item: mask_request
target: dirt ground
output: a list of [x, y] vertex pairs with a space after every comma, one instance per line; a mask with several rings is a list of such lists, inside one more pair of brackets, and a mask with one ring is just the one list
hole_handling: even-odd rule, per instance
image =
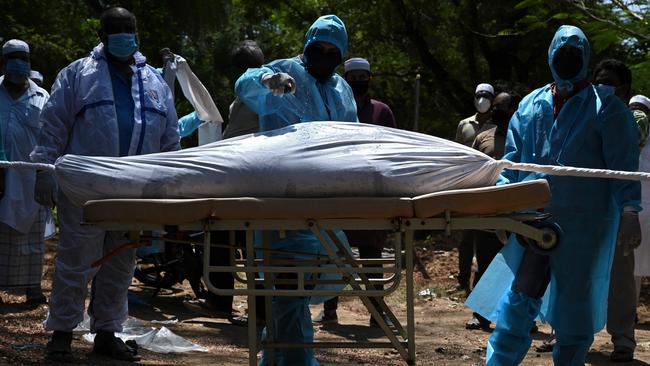
[[[426, 244], [427, 250], [420, 250], [420, 255], [432, 279], [424, 280], [420, 274], [416, 274], [416, 292], [429, 288], [436, 294], [435, 298], [417, 297], [415, 310], [417, 365], [479, 365], [485, 362], [485, 346], [489, 333], [481, 331], [467, 331], [463, 325], [471, 317], [471, 311], [464, 306], [462, 294], [448, 292], [456, 284], [457, 264], [457, 250]], [[143, 320], [148, 325], [159, 326], [149, 321], [178, 319], [178, 323], [166, 326], [175, 333], [209, 349], [207, 353], [162, 354], [141, 350], [144, 365], [247, 365], [246, 328], [232, 325], [225, 320], [204, 318], [187, 311], [182, 305], [182, 300], [192, 292], [187, 284], [163, 292], [155, 298], [151, 297], [152, 289], [143, 286], [135, 280], [131, 290], [148, 304], [130, 304], [130, 315]], [[47, 313], [47, 305], [29, 309], [23, 305], [24, 297], [16, 294], [0, 292], [4, 304], [0, 306], [0, 364], [17, 365], [45, 365], [42, 355], [48, 336], [43, 329], [42, 323]], [[339, 306], [339, 324], [314, 328], [316, 341], [384, 339], [380, 330], [369, 327], [367, 311], [358, 299], [343, 298]], [[322, 365], [404, 365], [396, 351], [369, 349], [316, 350], [317, 357]], [[645, 282], [639, 312], [639, 321], [636, 334], [638, 346], [635, 354], [636, 360], [626, 365], [650, 365], [650, 283]], [[128, 363], [114, 362], [91, 354], [92, 345], [84, 341], [78, 333], [73, 342], [75, 365], [119, 365]], [[587, 360], [589, 365], [608, 365], [612, 345], [605, 331], [597, 335]], [[534, 351], [548, 335], [550, 328], [542, 324], [523, 365], [552, 365], [551, 354]], [[400, 319], [406, 318], [404, 285], [386, 300]], [[48, 297], [51, 286], [52, 265], [56, 242], [51, 240], [47, 245], [47, 252], [44, 287]], [[237, 298], [235, 308], [243, 312], [246, 307], [244, 299]], [[316, 314], [321, 306], [314, 306], [311, 313]]]

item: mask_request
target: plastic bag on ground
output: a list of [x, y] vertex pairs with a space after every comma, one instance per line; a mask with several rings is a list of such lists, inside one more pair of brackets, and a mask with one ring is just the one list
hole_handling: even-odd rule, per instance
[[[181, 353], [193, 351], [208, 352], [207, 348], [193, 343], [175, 334], [170, 330], [164, 326], [159, 329], [152, 327], [146, 327], [141, 319], [129, 317], [123, 324], [123, 332], [114, 334], [124, 341], [133, 340], [142, 348], [157, 353]], [[89, 326], [90, 320], [86, 314], [83, 321], [73, 331], [89, 332]], [[92, 343], [96, 334], [87, 333], [82, 336], [85, 341]]]

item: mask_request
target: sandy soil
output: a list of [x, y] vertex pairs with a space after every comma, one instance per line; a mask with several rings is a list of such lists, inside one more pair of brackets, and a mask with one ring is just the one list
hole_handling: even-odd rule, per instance
[[[484, 363], [487, 332], [465, 330], [464, 324], [472, 314], [463, 304], [462, 294], [448, 292], [455, 283], [454, 276], [457, 272], [457, 253], [455, 249], [429, 246], [429, 250], [419, 253], [433, 279], [425, 281], [419, 273], [416, 277], [416, 292], [429, 287], [438, 296], [426, 299], [418, 296], [415, 309], [418, 365], [478, 365]], [[182, 299], [191, 294], [188, 284], [167, 290], [152, 299], [152, 290], [134, 281], [132, 291], [149, 304], [131, 304], [130, 314], [148, 323], [153, 320], [178, 319], [178, 323], [168, 326], [173, 332], [209, 349], [208, 353], [160, 354], [142, 350], [142, 365], [247, 365], [246, 328], [232, 325], [225, 320], [200, 317], [186, 310], [182, 305]], [[29, 309], [23, 305], [24, 297], [17, 294], [1, 292], [3, 303], [0, 307], [0, 364], [21, 365], [43, 365], [43, 349], [49, 336], [43, 331], [42, 323], [47, 313], [47, 305]], [[316, 341], [383, 339], [380, 329], [368, 327], [368, 313], [358, 299], [343, 298], [339, 306], [339, 324], [315, 328]], [[343, 349], [339, 350], [317, 350], [317, 356], [323, 365], [404, 365], [395, 350]], [[650, 365], [650, 283], [645, 282], [639, 312], [636, 360], [626, 365]], [[127, 364], [98, 357], [91, 353], [92, 346], [81, 339], [81, 335], [76, 335], [73, 343], [75, 364], [110, 365]], [[588, 365], [608, 365], [612, 345], [606, 332], [597, 335], [588, 357]], [[547, 337], [550, 329], [542, 324], [523, 365], [552, 365], [550, 353], [536, 353], [535, 348]], [[405, 318], [404, 291], [403, 286], [386, 300], [399, 318]], [[49, 296], [52, 263], [56, 242], [52, 241], [47, 244], [47, 255], [44, 288]], [[243, 312], [246, 306], [242, 299], [236, 299], [235, 308]], [[312, 313], [320, 311], [319, 306], [313, 306]]]

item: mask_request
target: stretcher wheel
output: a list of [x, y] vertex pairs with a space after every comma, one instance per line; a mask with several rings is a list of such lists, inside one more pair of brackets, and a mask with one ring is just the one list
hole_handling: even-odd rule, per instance
[[543, 232], [543, 237], [541, 241], [535, 241], [517, 234], [518, 241], [522, 246], [527, 247], [539, 254], [547, 255], [555, 249], [560, 242], [563, 233], [561, 228], [557, 223], [544, 221], [530, 222], [529, 225], [539, 229]]

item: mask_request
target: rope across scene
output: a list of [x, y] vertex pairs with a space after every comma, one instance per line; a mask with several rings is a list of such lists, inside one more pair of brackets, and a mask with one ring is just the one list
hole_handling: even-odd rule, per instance
[[504, 160], [495, 161], [501, 168], [515, 170], [541, 173], [549, 175], [558, 176], [586, 177], [595, 178], [601, 178], [620, 179], [641, 181], [644, 180], [650, 180], [650, 173], [640, 172], [619, 171], [603, 169], [595, 169], [583, 168], [560, 166], [542, 165], [527, 163], [516, 163]]
[[[506, 160], [493, 160], [492, 162], [501, 169], [506, 169], [533, 172], [556, 176], [588, 177], [593, 178], [601, 178], [620, 179], [641, 181], [642, 180], [650, 180], [650, 173], [640, 172], [619, 171], [603, 169], [595, 169], [561, 166], [541, 165], [529, 163], [517, 163]], [[20, 161], [0, 161], [0, 168], [26, 169], [39, 170], [54, 172], [56, 166], [52, 164], [35, 163]]]
[[36, 163], [21, 161], [0, 161], [0, 168], [26, 169], [31, 170], [41, 170], [45, 171], [54, 172], [56, 166], [52, 164]]

